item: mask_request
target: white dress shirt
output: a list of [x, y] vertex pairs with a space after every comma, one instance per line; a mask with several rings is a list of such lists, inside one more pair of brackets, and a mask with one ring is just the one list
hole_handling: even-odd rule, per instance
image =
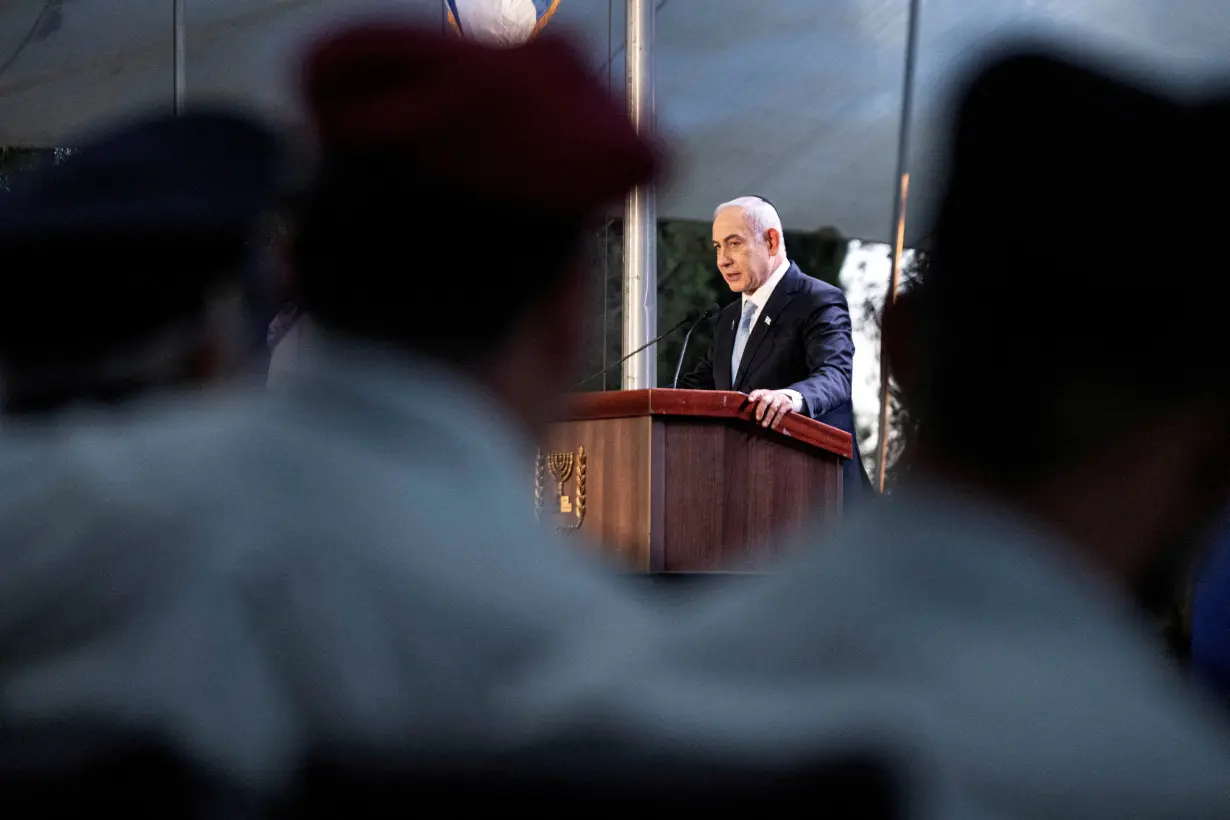
[[[787, 258], [777, 267], [766, 282], [753, 293], [743, 293], [741, 303], [741, 313], [749, 302], [755, 305], [751, 326], [753, 330], [773, 292], [789, 269], [791, 261]], [[777, 391], [789, 395], [792, 401], [792, 411], [797, 413], [803, 411], [803, 398], [799, 392], [789, 389], [780, 389]]]

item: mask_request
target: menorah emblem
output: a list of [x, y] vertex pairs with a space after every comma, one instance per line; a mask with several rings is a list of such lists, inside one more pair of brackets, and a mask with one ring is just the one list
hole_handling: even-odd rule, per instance
[[557, 452], [547, 455], [547, 463], [550, 474], [557, 481], [559, 502], [559, 513], [572, 513], [572, 504], [565, 492], [564, 485], [572, 474], [575, 462], [575, 454], [571, 452], [562, 453]]
[[[579, 528], [585, 516], [587, 459], [584, 447], [579, 447], [576, 452], [551, 452], [544, 457], [540, 452], [536, 459], [535, 505], [540, 517], [545, 507], [544, 493], [545, 473], [549, 473], [556, 484], [558, 504], [553, 512], [557, 522], [556, 529], [567, 532]], [[575, 491], [571, 498], [565, 485], [575, 477]], [[561, 523], [558, 516], [568, 516]]]

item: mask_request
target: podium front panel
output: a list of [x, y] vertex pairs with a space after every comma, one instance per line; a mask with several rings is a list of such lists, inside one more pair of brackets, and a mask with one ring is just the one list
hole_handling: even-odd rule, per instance
[[[539, 453], [535, 479], [535, 505], [543, 525], [568, 533], [579, 542], [579, 546], [612, 555], [619, 566], [637, 572], [661, 571], [663, 563], [662, 550], [663, 523], [661, 498], [665, 457], [662, 423], [649, 416], [558, 422], [549, 429]], [[561, 491], [559, 476], [568, 470], [567, 461], [574, 463]]]
[[787, 546], [806, 523], [837, 520], [842, 507], [841, 458], [814, 445], [728, 419], [691, 416], [641, 415], [562, 421], [550, 426], [536, 461], [534, 503], [544, 525], [569, 534], [582, 549], [596, 549], [627, 570], [638, 572], [710, 572], [756, 570]]
[[840, 517], [842, 503], [841, 462], [837, 456], [773, 438], [754, 428], [738, 427], [711, 420], [689, 419], [667, 425], [665, 432], [664, 553], [663, 571], [692, 572], [754, 570], [792, 544], [792, 537], [809, 523], [832, 522]]

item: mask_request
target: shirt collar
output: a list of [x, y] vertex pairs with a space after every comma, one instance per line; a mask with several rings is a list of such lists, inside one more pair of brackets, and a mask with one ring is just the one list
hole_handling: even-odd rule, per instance
[[756, 305], [757, 311], [763, 310], [774, 290], [790, 267], [791, 261], [787, 258], [777, 267], [766, 282], [752, 294], [743, 294], [741, 303], [745, 306], [750, 301]]

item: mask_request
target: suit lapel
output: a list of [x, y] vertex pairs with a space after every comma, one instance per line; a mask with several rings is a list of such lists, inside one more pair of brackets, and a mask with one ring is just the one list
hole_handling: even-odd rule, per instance
[[756, 367], [758, 354], [765, 338], [775, 331], [775, 324], [782, 311], [788, 306], [798, 288], [800, 271], [793, 262], [773, 292], [770, 298], [758, 317], [755, 325], [748, 339], [740, 365], [737, 380], [732, 389], [741, 390], [749, 375]]
[[741, 307], [741, 300], [737, 300], [723, 309], [719, 316], [715, 329], [715, 359], [712, 363], [715, 390], [732, 390], [731, 359], [737, 322]]

